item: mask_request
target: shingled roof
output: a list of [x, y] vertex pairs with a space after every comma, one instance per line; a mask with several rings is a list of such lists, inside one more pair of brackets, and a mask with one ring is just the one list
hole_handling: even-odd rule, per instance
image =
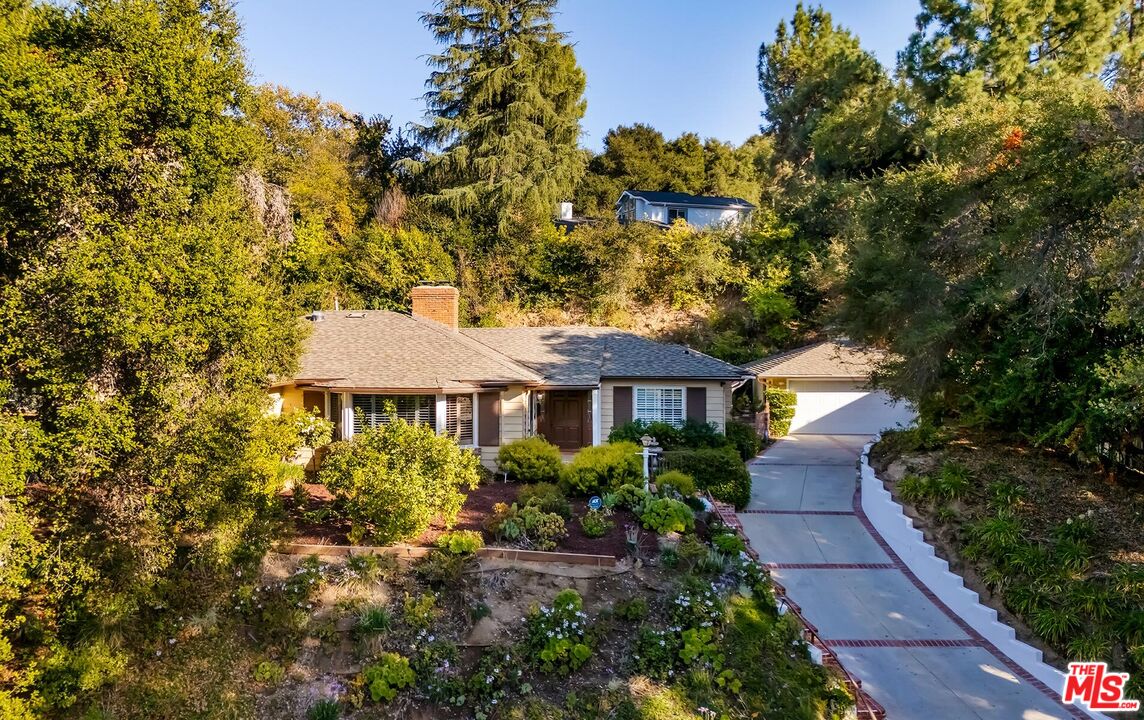
[[615, 328], [583, 326], [451, 329], [434, 321], [386, 311], [328, 311], [322, 320], [310, 323], [312, 331], [293, 382], [337, 389], [386, 390], [458, 389], [503, 384], [594, 386], [603, 378], [652, 378], [736, 381], [744, 376], [742, 369], [680, 345], [656, 342]]
[[706, 207], [736, 209], [752, 209], [756, 206], [745, 199], [737, 197], [711, 196], [701, 196], [678, 192], [654, 191], [637, 190], [629, 189], [625, 193], [642, 199], [649, 203], [671, 205], [685, 205], [699, 207]]
[[310, 323], [312, 328], [295, 382], [332, 388], [418, 390], [467, 388], [484, 384], [537, 383], [543, 380], [538, 373], [502, 354], [436, 322], [386, 311], [328, 311], [322, 320]]
[[760, 359], [741, 366], [746, 370], [760, 377], [868, 378], [885, 356], [882, 351], [864, 347], [845, 341], [824, 341]]
[[739, 368], [684, 346], [658, 342], [611, 327], [561, 326], [555, 327], [478, 328], [465, 329], [461, 332], [540, 372], [549, 385], [595, 385], [602, 378], [645, 378], [739, 380], [744, 374]]

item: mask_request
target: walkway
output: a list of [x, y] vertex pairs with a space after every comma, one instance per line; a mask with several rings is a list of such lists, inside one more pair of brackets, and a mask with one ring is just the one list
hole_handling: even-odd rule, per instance
[[750, 505], [738, 515], [744, 530], [760, 557], [846, 667], [885, 708], [888, 720], [1004, 719], [1039, 720], [1087, 717], [1078, 710], [1061, 705], [1050, 690], [1030, 677], [953, 614], [913, 576], [865, 519], [856, 495], [856, 463], [867, 436], [799, 434], [778, 441], [750, 465], [754, 486]]

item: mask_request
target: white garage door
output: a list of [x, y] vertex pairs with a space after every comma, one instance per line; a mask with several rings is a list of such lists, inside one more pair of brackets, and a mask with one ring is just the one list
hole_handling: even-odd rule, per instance
[[904, 402], [894, 403], [884, 392], [864, 390], [859, 382], [834, 380], [790, 380], [787, 388], [797, 394], [795, 414], [789, 432], [809, 434], [872, 434], [886, 428], [909, 424], [915, 417], [914, 409]]

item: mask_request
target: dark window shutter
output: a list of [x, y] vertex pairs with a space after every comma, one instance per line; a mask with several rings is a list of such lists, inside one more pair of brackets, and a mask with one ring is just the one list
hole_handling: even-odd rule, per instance
[[303, 409], [307, 412], [313, 413], [316, 408], [317, 414], [321, 417], [325, 418], [325, 393], [320, 391], [303, 391]]
[[686, 390], [686, 418], [690, 420], [701, 423], [707, 423], [706, 410], [706, 387], [688, 387]]
[[615, 386], [613, 389], [613, 425], [618, 426], [631, 421], [633, 412], [633, 401], [632, 397], [633, 389], [631, 386]]
[[485, 447], [499, 446], [500, 440], [500, 393], [479, 393], [478, 398], [478, 411], [479, 415], [478, 432], [478, 445]]

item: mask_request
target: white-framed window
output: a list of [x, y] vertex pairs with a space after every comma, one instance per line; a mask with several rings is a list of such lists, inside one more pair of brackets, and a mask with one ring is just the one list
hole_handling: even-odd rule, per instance
[[676, 219], [681, 219], [687, 222], [687, 209], [682, 207], [669, 207], [667, 210], [667, 223], [673, 223]]
[[466, 446], [474, 445], [474, 408], [472, 395], [448, 395], [446, 401], [445, 434], [454, 438], [459, 445]]
[[436, 399], [434, 395], [389, 395], [353, 394], [352, 399], [354, 411], [354, 433], [362, 432], [362, 423], [371, 428], [389, 422], [392, 416], [399, 417], [411, 423], [424, 423], [436, 428]]
[[634, 392], [634, 419], [649, 422], [664, 422], [680, 428], [685, 422], [684, 391], [682, 387], [635, 387]]

